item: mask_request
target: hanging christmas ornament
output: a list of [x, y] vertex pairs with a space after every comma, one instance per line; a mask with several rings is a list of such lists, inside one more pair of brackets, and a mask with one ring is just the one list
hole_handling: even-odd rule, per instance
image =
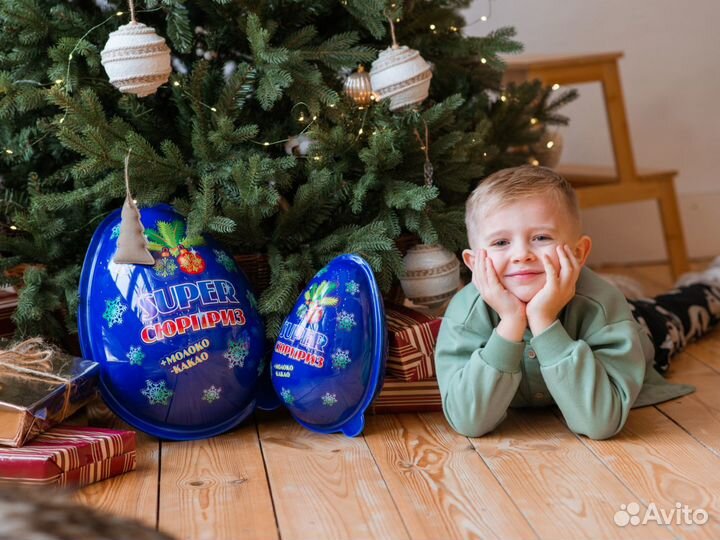
[[360, 65], [356, 71], [348, 76], [344, 84], [344, 92], [359, 106], [368, 106], [372, 100], [372, 88], [370, 76], [365, 70], [364, 66]]
[[395, 111], [421, 103], [427, 98], [432, 76], [430, 65], [422, 58], [417, 50], [411, 49], [406, 46], [399, 46], [396, 40], [393, 22], [389, 18], [393, 43], [391, 47], [381, 52], [378, 57], [373, 63], [370, 74], [372, 89], [378, 99], [390, 99], [390, 110]]
[[168, 81], [171, 70], [171, 61], [170, 48], [165, 44], [165, 39], [157, 35], [154, 29], [136, 21], [133, 1], [129, 0], [131, 16], [131, 23], [122, 26], [110, 34], [109, 38], [101, 54], [101, 62], [105, 69], [111, 83], [123, 93], [130, 93], [143, 97], [155, 93], [157, 88]]
[[425, 158], [423, 170], [424, 174], [425, 187], [432, 187], [434, 184], [434, 168], [429, 157], [429, 129], [427, 123], [423, 120], [425, 127], [425, 140], [423, 141], [417, 129], [414, 132], [417, 139], [420, 145], [421, 150], [424, 152]]
[[312, 138], [305, 134], [300, 134], [298, 135], [289, 137], [284, 147], [285, 150], [288, 155], [295, 155], [299, 157], [306, 157], [313, 142]]
[[404, 258], [405, 275], [400, 279], [404, 295], [415, 304], [432, 309], [440, 307], [454, 295], [460, 283], [459, 273], [460, 263], [454, 254], [440, 245], [420, 245], [410, 248]]
[[120, 264], [154, 265], [156, 261], [148, 249], [147, 239], [144, 234], [144, 228], [141, 222], [140, 213], [131, 195], [129, 183], [129, 164], [130, 152], [129, 150], [125, 160], [125, 172], [126, 198], [122, 208], [117, 247], [113, 262]]

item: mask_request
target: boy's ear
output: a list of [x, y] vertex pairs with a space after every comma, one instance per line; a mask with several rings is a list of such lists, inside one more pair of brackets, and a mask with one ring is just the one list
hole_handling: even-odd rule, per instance
[[582, 235], [577, 242], [574, 250], [574, 254], [582, 267], [584, 265], [591, 251], [592, 245], [592, 241], [590, 237], [586, 235]]
[[471, 249], [465, 249], [462, 253], [462, 258], [464, 263], [471, 272], [474, 270], [475, 256]]

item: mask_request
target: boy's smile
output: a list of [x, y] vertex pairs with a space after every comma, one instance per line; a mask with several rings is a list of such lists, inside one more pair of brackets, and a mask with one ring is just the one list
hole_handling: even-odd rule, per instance
[[554, 199], [545, 195], [538, 195], [507, 204], [488, 211], [483, 217], [477, 230], [477, 235], [473, 244], [475, 249], [484, 249], [492, 262], [501, 284], [510, 292], [522, 301], [527, 303], [543, 288], [546, 278], [543, 261], [545, 255], [549, 256], [554, 268], [560, 268], [556, 247], [565, 244], [569, 245], [582, 264], [590, 249], [578, 249], [583, 242], [573, 221]]

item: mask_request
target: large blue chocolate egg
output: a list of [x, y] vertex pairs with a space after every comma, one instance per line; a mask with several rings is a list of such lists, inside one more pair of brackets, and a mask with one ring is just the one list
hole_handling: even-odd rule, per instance
[[120, 229], [120, 211], [113, 212], [95, 232], [84, 262], [80, 284], [79, 331], [83, 355], [101, 363], [101, 391], [105, 401], [115, 413], [132, 426], [161, 438], [177, 440], [199, 439], [216, 435], [236, 426], [253, 411], [264, 351], [264, 330], [249, 283], [230, 256], [208, 237], [187, 237], [185, 220], [167, 204], [139, 210], [155, 265], [118, 264], [113, 262]]
[[362, 258], [352, 255], [343, 255], [333, 260], [311, 280], [282, 326], [280, 335], [275, 345], [271, 363], [271, 378], [276, 391], [297, 421], [309, 429], [323, 433], [342, 432], [349, 436], [357, 436], [364, 429], [364, 412], [382, 385], [387, 353], [386, 327], [382, 300], [372, 270]]

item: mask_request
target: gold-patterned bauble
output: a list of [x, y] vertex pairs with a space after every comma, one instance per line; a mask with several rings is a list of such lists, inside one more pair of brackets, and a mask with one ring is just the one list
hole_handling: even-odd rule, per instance
[[431, 308], [436, 308], [448, 301], [456, 292], [460, 284], [460, 264], [456, 256], [441, 245], [426, 245], [422, 244], [410, 248], [404, 258], [404, 274], [400, 280], [404, 295], [415, 304]]
[[353, 99], [354, 102], [359, 106], [366, 106], [370, 104], [372, 100], [372, 88], [370, 76], [361, 64], [356, 71], [348, 76], [344, 84], [344, 93]]
[[420, 55], [418, 51], [407, 47], [394, 45], [380, 53], [377, 59], [373, 62], [370, 74], [372, 89], [378, 100], [390, 99], [390, 110], [394, 111], [417, 104], [422, 103], [428, 96], [432, 74], [430, 66]]
[[155, 93], [157, 88], [168, 81], [171, 70], [171, 57], [170, 50], [164, 39], [157, 34], [154, 29], [138, 22], [130, 22], [111, 33], [107, 42], [101, 53], [101, 61], [108, 75], [110, 82], [123, 93], [131, 93], [142, 97]]

